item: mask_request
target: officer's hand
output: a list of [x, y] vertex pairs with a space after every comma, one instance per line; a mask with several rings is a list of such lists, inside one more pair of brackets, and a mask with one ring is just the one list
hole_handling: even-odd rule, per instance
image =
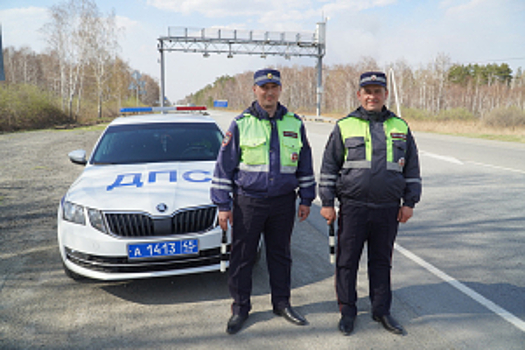
[[334, 207], [322, 207], [320, 214], [327, 220], [327, 224], [330, 225], [335, 221], [336, 217], [336, 213]]
[[298, 214], [298, 218], [299, 216], [300, 221], [304, 221], [309, 215], [310, 211], [310, 207], [305, 205], [299, 205]]
[[230, 211], [219, 211], [218, 220], [219, 218], [219, 224], [222, 230], [226, 231], [228, 228], [228, 224], [229, 222], [231, 226], [232, 220], [232, 212]]
[[413, 208], [411, 208], [407, 206], [402, 206], [399, 211], [398, 214], [398, 221], [401, 223], [406, 223], [413, 215]]

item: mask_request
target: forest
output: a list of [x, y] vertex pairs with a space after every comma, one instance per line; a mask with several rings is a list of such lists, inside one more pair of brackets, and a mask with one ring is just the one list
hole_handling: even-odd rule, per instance
[[[439, 54], [434, 61], [423, 67], [414, 68], [402, 61], [381, 66], [372, 58], [366, 57], [354, 64], [323, 66], [323, 93], [321, 110], [324, 114], [345, 115], [357, 108], [359, 104], [356, 95], [360, 73], [371, 70], [393, 71], [403, 118], [419, 120], [471, 120], [482, 121], [485, 125], [511, 128], [525, 126], [525, 75], [520, 68], [514, 75], [508, 64], [466, 65], [454, 64], [446, 54]], [[281, 102], [291, 110], [299, 114], [316, 115], [316, 68], [295, 66], [291, 67], [276, 67], [280, 70], [283, 82]], [[251, 88], [253, 80], [253, 71], [232, 76], [223, 76], [197, 92], [187, 97], [185, 102], [212, 106], [214, 100], [227, 100], [229, 108], [242, 111], [253, 99]], [[390, 90], [390, 107], [396, 112], [393, 94]]]
[[[47, 47], [43, 53], [36, 53], [26, 46], [21, 48], [7, 47], [3, 49], [5, 81], [0, 82], [0, 132], [7, 132], [73, 124], [80, 125], [107, 121], [119, 115], [120, 108], [130, 106], [156, 106], [159, 102], [160, 88], [157, 80], [132, 68], [119, 54], [119, 40], [123, 30], [117, 26], [115, 12], [102, 14], [93, 0], [69, 0], [49, 8], [50, 21], [40, 28], [46, 39]], [[415, 67], [401, 61], [381, 65], [370, 57], [362, 57], [359, 62], [323, 66], [323, 89], [321, 110], [323, 115], [338, 117], [346, 115], [358, 106], [357, 93], [359, 74], [368, 70], [393, 71], [403, 118], [410, 120], [455, 121], [472, 121], [490, 127], [516, 129], [525, 128], [525, 75], [520, 67], [514, 73], [507, 63], [469, 64], [455, 64], [447, 54], [440, 53], [429, 63]], [[253, 100], [253, 71], [248, 71], [232, 76], [223, 76], [177, 103], [203, 105], [212, 108], [214, 100], [228, 100], [228, 109], [238, 111], [245, 109]], [[281, 71], [284, 86], [280, 101], [294, 112], [304, 115], [316, 115], [317, 68], [308, 66], [273, 66]], [[393, 97], [388, 106], [396, 112]]]
[[159, 84], [153, 77], [136, 71], [118, 55], [119, 46], [118, 42], [122, 30], [116, 26], [115, 13], [102, 14], [93, 0], [71, 0], [49, 7], [51, 20], [40, 29], [46, 39], [47, 45], [44, 53], [36, 53], [28, 47], [19, 48], [7, 47], [3, 49], [5, 80], [0, 83], [0, 132], [42, 128], [65, 124], [86, 124], [108, 120], [117, 116], [121, 107], [140, 105], [156, 105], [159, 100]]

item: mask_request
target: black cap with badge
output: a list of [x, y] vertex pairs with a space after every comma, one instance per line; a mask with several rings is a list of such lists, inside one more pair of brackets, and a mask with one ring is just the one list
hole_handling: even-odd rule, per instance
[[360, 86], [363, 87], [369, 85], [378, 85], [382, 86], [386, 88], [387, 86], [387, 79], [385, 74], [381, 72], [364, 72], [360, 77]]
[[278, 70], [272, 69], [262, 69], [255, 72], [254, 77], [254, 84], [261, 86], [268, 83], [274, 83], [278, 85], [281, 85], [280, 73]]

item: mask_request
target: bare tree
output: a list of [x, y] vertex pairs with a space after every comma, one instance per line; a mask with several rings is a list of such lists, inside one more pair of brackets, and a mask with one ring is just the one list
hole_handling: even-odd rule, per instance
[[60, 93], [62, 100], [62, 109], [65, 110], [66, 101], [68, 96], [72, 94], [68, 90], [68, 82], [67, 75], [68, 67], [74, 62], [74, 53], [71, 41], [72, 36], [73, 38], [75, 11], [74, 0], [59, 5], [54, 5], [49, 9], [51, 21], [43, 26], [41, 30], [46, 36], [50, 51], [57, 52], [60, 84]]
[[93, 22], [97, 24], [92, 28], [90, 38], [89, 36], [90, 61], [94, 78], [96, 83], [97, 103], [98, 118], [102, 118], [102, 106], [105, 100], [110, 96], [108, 88], [108, 83], [111, 78], [112, 72], [110, 67], [115, 61], [117, 55], [117, 51], [119, 47], [118, 42], [118, 29], [116, 25], [115, 14], [113, 11], [108, 17], [99, 17]]
[[77, 0], [74, 5], [77, 18], [76, 25], [74, 29], [74, 35], [72, 39], [72, 43], [75, 49], [76, 55], [76, 60], [75, 64], [70, 66], [70, 79], [71, 93], [69, 97], [69, 109], [71, 114], [74, 94], [76, 92], [77, 99], [76, 114], [80, 113], [80, 109], [83, 97], [85, 77], [85, 67], [89, 64], [90, 46], [90, 39], [91, 33], [97, 25], [97, 19], [99, 16], [98, 8], [94, 2], [89, 0]]
[[95, 78], [98, 110], [98, 116], [101, 117], [106, 85], [112, 72], [108, 68], [111, 62], [115, 60], [118, 43], [117, 30], [114, 12], [106, 17], [102, 17], [94, 0], [70, 0], [58, 5], [53, 5], [50, 9], [51, 21], [43, 26], [42, 31], [46, 34], [50, 52], [56, 52], [59, 61], [60, 81], [60, 93], [62, 97], [62, 107], [65, 111], [66, 100], [70, 116], [73, 112], [73, 99], [77, 97], [77, 112], [79, 112], [84, 90], [85, 74], [87, 66], [91, 65], [91, 72]]
[[145, 86], [144, 93], [142, 100], [143, 103], [149, 106], [159, 105], [160, 97], [160, 91], [158, 81], [154, 79], [150, 76], [146, 74], [143, 74], [142, 78], [145, 82]]

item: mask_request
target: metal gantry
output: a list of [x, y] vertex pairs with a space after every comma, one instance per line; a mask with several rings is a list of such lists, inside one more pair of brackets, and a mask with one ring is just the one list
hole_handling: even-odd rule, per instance
[[322, 82], [322, 59], [325, 54], [326, 46], [326, 22], [319, 22], [314, 33], [302, 33], [280, 32], [238, 30], [224, 29], [196, 29], [180, 27], [168, 27], [168, 36], [158, 37], [158, 49], [160, 54], [161, 76], [161, 107], [164, 107], [165, 95], [165, 67], [164, 52], [202, 53], [204, 57], [208, 57], [212, 54], [226, 53], [229, 59], [236, 55], [258, 55], [263, 58], [270, 56], [281, 56], [287, 59], [294, 57], [317, 57], [317, 116], [321, 114]]

